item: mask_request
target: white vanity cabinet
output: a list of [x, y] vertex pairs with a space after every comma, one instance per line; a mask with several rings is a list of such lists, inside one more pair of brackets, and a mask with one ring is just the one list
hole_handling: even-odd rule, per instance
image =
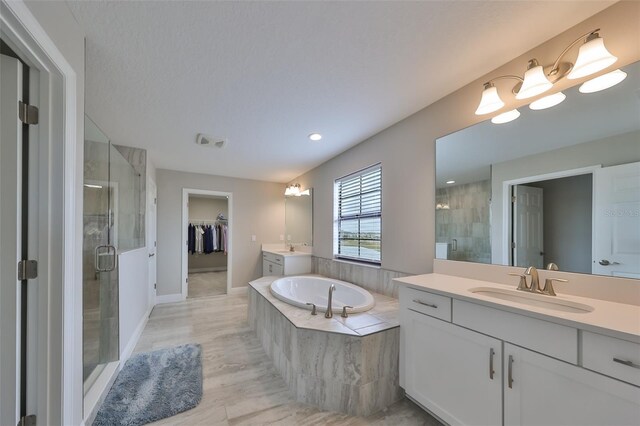
[[274, 253], [267, 251], [263, 251], [263, 276], [269, 276], [294, 275], [307, 274], [311, 273], [311, 254], [307, 253], [285, 254]]
[[[623, 425], [640, 424], [640, 387], [632, 385], [636, 380], [636, 365], [640, 360], [639, 345], [610, 337], [597, 335], [579, 329], [409, 287], [400, 286], [400, 381], [409, 397], [449, 424], [516, 425]], [[631, 366], [612, 361], [613, 357], [618, 357]], [[604, 347], [600, 340], [606, 340]]]
[[640, 423], [640, 393], [638, 388], [619, 381], [520, 347], [505, 343], [504, 350], [505, 373], [504, 378], [504, 425], [632, 425]]
[[501, 341], [454, 325], [412, 310], [407, 310], [403, 315], [402, 327], [405, 334], [405, 365], [408, 373], [405, 378], [405, 390], [415, 400], [449, 424], [471, 424], [498, 425], [502, 423], [502, 363], [501, 358], [502, 346]]

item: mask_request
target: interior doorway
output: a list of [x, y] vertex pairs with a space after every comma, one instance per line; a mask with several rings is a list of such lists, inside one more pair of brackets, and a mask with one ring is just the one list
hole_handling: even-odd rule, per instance
[[231, 285], [231, 193], [213, 191], [191, 190], [185, 189], [183, 195], [183, 228], [185, 245], [183, 249], [183, 297], [188, 298], [219, 296], [227, 294]]

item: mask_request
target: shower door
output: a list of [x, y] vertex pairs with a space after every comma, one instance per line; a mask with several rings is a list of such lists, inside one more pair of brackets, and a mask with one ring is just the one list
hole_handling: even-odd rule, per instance
[[114, 160], [119, 154], [111, 144], [107, 138], [89, 118], [85, 116], [85, 125], [83, 203], [83, 368], [84, 390], [86, 394], [105, 367], [110, 362], [119, 360], [119, 307], [117, 256], [116, 246], [118, 227], [117, 203], [118, 197], [118, 185], [114, 180], [113, 166]]

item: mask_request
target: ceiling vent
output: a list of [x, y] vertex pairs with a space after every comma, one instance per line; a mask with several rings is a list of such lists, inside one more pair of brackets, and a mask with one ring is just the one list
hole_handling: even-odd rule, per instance
[[225, 146], [227, 142], [225, 139], [217, 138], [207, 135], [201, 134], [197, 135], [196, 143], [199, 145], [215, 148], [221, 149]]

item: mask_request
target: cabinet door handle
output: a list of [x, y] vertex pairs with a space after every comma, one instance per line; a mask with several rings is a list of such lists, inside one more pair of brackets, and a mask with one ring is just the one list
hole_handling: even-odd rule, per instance
[[418, 304], [433, 308], [437, 309], [438, 307], [437, 305], [425, 302], [422, 301], [417, 299], [413, 299], [413, 302]]
[[617, 358], [614, 357], [613, 360], [614, 362], [622, 364], [633, 368], [640, 369], [640, 365], [628, 360], [625, 360]]
[[509, 360], [508, 365], [508, 386], [511, 390], [513, 387], [513, 381], [514, 383], [513, 376], [513, 366], [514, 360], [512, 355], [509, 355], [508, 360]]
[[493, 349], [494, 348], [490, 348], [489, 371], [489, 376], [491, 380], [493, 380], [495, 371], [494, 370], [494, 365], [493, 367], [494, 362], [494, 358], [495, 352]]

